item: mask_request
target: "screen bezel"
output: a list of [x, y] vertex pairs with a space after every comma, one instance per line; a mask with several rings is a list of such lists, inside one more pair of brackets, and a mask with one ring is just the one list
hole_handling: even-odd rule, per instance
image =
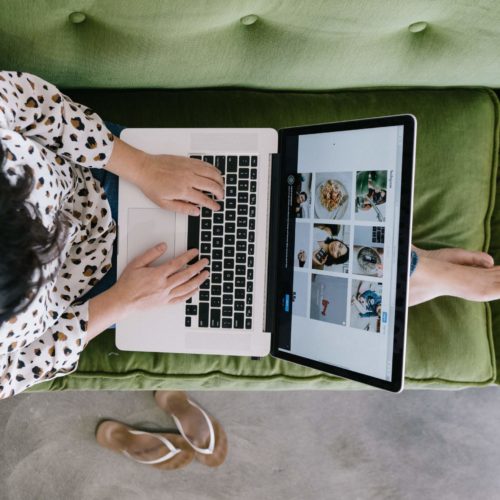
[[289, 224], [288, 255], [286, 259], [277, 259], [273, 326], [272, 331], [271, 354], [274, 358], [282, 359], [329, 373], [344, 378], [356, 381], [393, 392], [399, 392], [403, 389], [407, 320], [407, 300], [411, 243], [416, 128], [416, 119], [412, 114], [392, 116], [288, 128], [279, 130], [280, 172], [276, 195], [281, 201], [278, 206], [277, 215], [278, 222], [276, 226], [279, 232], [277, 254], [284, 255], [287, 243], [285, 233], [288, 219], [295, 219], [295, 206], [287, 204], [288, 181], [289, 175], [297, 175], [298, 136], [306, 134], [355, 130], [370, 128], [400, 126], [404, 127], [403, 140], [399, 231], [396, 279], [396, 300], [395, 307], [392, 375], [391, 382], [279, 350], [280, 338], [283, 334], [290, 336], [293, 307], [290, 300], [288, 313], [283, 306], [286, 295], [291, 298], [293, 291], [293, 263], [291, 269], [284, 268], [284, 261], [293, 262], [293, 251], [295, 236], [295, 224], [294, 220]]

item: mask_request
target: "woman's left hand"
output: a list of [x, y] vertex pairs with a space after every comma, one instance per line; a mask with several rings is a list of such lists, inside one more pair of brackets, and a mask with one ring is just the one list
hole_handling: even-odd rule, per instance
[[149, 155], [141, 168], [141, 174], [135, 182], [145, 195], [162, 208], [194, 216], [200, 215], [199, 205], [215, 211], [220, 210], [220, 205], [205, 193], [212, 193], [219, 201], [224, 199], [224, 182], [220, 171], [215, 167], [203, 161], [182, 156], [160, 154], [162, 155]]

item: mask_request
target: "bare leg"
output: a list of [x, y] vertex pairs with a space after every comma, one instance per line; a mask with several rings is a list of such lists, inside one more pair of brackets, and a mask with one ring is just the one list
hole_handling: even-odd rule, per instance
[[461, 249], [442, 249], [428, 253], [419, 249], [415, 249], [419, 255], [419, 262], [410, 280], [409, 305], [413, 306], [443, 295], [454, 296], [468, 300], [484, 302], [500, 298], [500, 266], [494, 266], [493, 259], [483, 252], [472, 252]]

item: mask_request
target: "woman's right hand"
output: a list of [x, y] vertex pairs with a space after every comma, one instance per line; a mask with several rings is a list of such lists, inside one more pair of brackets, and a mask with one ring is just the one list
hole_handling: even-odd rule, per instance
[[164, 242], [150, 249], [130, 262], [124, 270], [114, 287], [114, 293], [128, 313], [185, 301], [197, 293], [199, 287], [209, 276], [208, 271], [203, 269], [208, 265], [208, 259], [202, 259], [191, 265], [186, 264], [198, 255], [198, 249], [192, 249], [177, 257], [158, 266], [151, 266], [165, 251], [167, 247]]

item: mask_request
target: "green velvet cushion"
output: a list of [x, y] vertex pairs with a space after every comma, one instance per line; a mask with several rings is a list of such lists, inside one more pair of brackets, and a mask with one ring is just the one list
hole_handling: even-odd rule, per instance
[[[242, 86], [253, 88], [310, 90], [390, 85], [483, 85], [498, 87], [500, 83], [499, 49], [500, 3], [495, 0], [420, 0], [416, 1], [390, 0], [209, 0], [52, 0], [48, 1], [13, 0], [1, 2], [0, 68], [34, 72], [60, 86], [74, 87], [171, 88]], [[251, 14], [259, 16], [254, 24], [243, 24], [240, 19]], [[84, 16], [70, 14], [80, 11]]]
[[[418, 120], [413, 243], [427, 249], [451, 246], [487, 251], [490, 238], [490, 224], [497, 165], [497, 100], [493, 93], [484, 89], [414, 89], [410, 90], [381, 90], [319, 93], [269, 92], [234, 90], [172, 91], [78, 91], [68, 92], [74, 99], [88, 104], [107, 120], [137, 127], [282, 127], [400, 113], [413, 113]], [[114, 332], [106, 332], [91, 343], [82, 356], [77, 373], [33, 388], [33, 390], [82, 389], [222, 388], [229, 389], [359, 388], [359, 384], [344, 381], [310, 369], [268, 358], [256, 361], [241, 357], [230, 357], [120, 352], [114, 346]], [[496, 378], [489, 305], [448, 298], [438, 299], [410, 309], [406, 370], [407, 387], [457, 387], [490, 384]], [[169, 335], [166, 328], [157, 335]]]

